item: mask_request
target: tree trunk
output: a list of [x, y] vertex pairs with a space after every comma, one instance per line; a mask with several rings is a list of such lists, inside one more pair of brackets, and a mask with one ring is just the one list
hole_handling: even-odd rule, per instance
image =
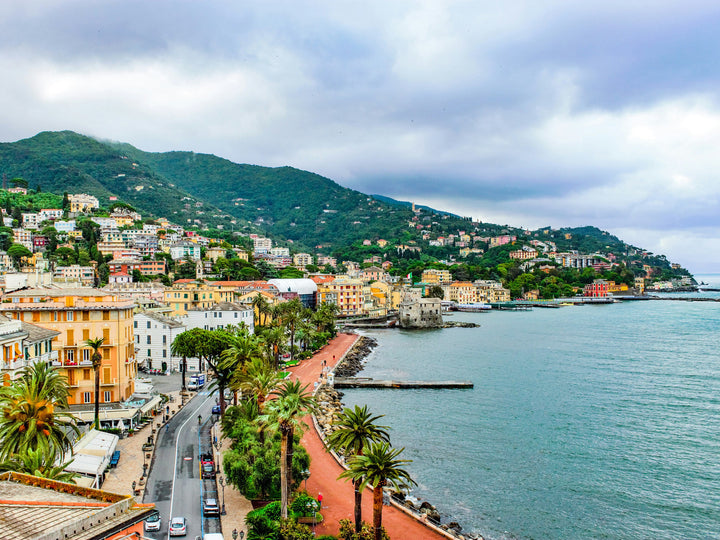
[[186, 385], [185, 376], [186, 368], [187, 364], [185, 355], [184, 357], [183, 355], [182, 362], [180, 368], [181, 368], [182, 386], [181, 388], [184, 392], [186, 389]]
[[359, 488], [361, 481], [359, 480], [353, 480], [354, 496], [354, 509], [355, 529], [356, 533], [360, 533], [362, 526], [362, 493]]
[[374, 536], [374, 540], [382, 540], [381, 532], [382, 526], [383, 484], [381, 481], [373, 490], [373, 516]]
[[287, 460], [287, 428], [281, 426], [281, 460], [280, 465], [281, 487], [281, 519], [287, 519], [288, 515], [288, 510], [289, 494], [287, 480], [288, 475]]
[[94, 419], [95, 429], [99, 430], [99, 404], [100, 382], [100, 371], [99, 373], [100, 365], [95, 370], [95, 396]]
[[293, 473], [292, 472], [292, 461], [294, 450], [294, 429], [290, 426], [287, 441], [286, 461], [287, 475], [287, 486], [288, 494], [292, 492]]

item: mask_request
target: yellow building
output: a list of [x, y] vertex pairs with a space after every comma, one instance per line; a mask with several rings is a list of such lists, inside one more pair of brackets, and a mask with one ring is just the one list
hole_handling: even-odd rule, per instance
[[363, 283], [360, 279], [336, 279], [326, 283], [319, 283], [317, 292], [318, 304], [327, 303], [334, 303], [339, 307], [339, 316], [359, 315], [363, 313], [364, 300]]
[[421, 281], [428, 284], [435, 284], [448, 283], [452, 282], [452, 278], [451, 274], [449, 270], [429, 269], [425, 269], [422, 274]]
[[475, 285], [470, 282], [457, 281], [450, 284], [447, 289], [448, 300], [456, 302], [459, 304], [468, 304], [477, 302], [477, 291]]
[[227, 291], [219, 292], [217, 288], [208, 286], [204, 282], [197, 280], [183, 279], [174, 282], [171, 288], [164, 291], [164, 301], [171, 309], [171, 316], [176, 317], [185, 315], [188, 309], [193, 309], [208, 308], [221, 301], [227, 301], [223, 299], [232, 294]]
[[91, 362], [92, 350], [84, 342], [89, 339], [104, 338], [101, 349], [102, 361], [100, 369], [100, 403], [110, 403], [128, 399], [134, 393], [134, 380], [137, 374], [133, 328], [133, 302], [97, 289], [87, 288], [72, 289], [31, 289], [5, 294], [0, 309], [0, 313], [10, 318], [31, 323], [60, 333], [53, 339], [52, 348], [59, 354], [52, 363], [60, 368], [63, 375], [67, 376], [70, 393], [68, 400], [69, 404], [85, 404], [94, 403], [94, 375]]

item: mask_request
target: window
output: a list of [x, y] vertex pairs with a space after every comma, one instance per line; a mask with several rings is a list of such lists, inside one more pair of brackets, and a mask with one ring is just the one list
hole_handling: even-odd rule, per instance
[[147, 349], [147, 357], [150, 358], [152, 356], [151, 351], [151, 349]]
[[138, 345], [140, 341], [140, 337], [137, 333], [135, 336], [135, 340]]
[[167, 335], [163, 335], [162, 338], [163, 338], [162, 340], [162, 344], [165, 345], [167, 344]]
[[167, 357], [167, 351], [168, 350], [164, 349], [162, 351], [162, 357], [165, 358]]
[[146, 325], [147, 329], [150, 329], [151, 327], [151, 321], [147, 321]]
[[108, 320], [110, 319], [110, 315], [109, 311], [103, 311], [102, 319], [104, 320]]
[[90, 361], [91, 359], [91, 349], [83, 349], [82, 352], [82, 360], [85, 361]]
[[74, 312], [70, 311], [68, 311], [67, 314], [67, 321], [73, 321], [74, 319]]
[[75, 359], [74, 354], [75, 351], [73, 350], [66, 350], [65, 353], [66, 357], [66, 361], [70, 362], [74, 362]]
[[103, 344], [105, 345], [109, 345], [110, 343], [110, 329], [108, 328], [103, 328]]
[[83, 379], [86, 380], [90, 380], [91, 376], [91, 370], [89, 369], [83, 369]]
[[138, 321], [134, 321], [134, 328], [136, 328], [137, 330], [138, 326]]
[[84, 392], [83, 395], [83, 403], [91, 403], [92, 401], [92, 393], [90, 392]]
[[147, 344], [151, 344], [151, 337], [152, 336], [148, 335], [146, 337], [146, 342]]
[[105, 391], [103, 395], [103, 401], [104, 403], [108, 403], [112, 402], [112, 392], [110, 391]]

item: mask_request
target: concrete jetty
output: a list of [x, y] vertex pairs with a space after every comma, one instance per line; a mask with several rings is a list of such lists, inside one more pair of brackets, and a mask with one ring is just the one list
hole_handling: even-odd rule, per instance
[[474, 388], [473, 382], [468, 381], [406, 381], [384, 380], [377, 380], [370, 378], [365, 378], [360, 377], [356, 378], [334, 378], [334, 388], [413, 388], [442, 389], [451, 389]]

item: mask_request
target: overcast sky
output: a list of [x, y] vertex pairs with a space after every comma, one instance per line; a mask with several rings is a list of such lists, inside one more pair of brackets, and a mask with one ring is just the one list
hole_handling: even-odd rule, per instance
[[532, 228], [595, 225], [697, 272], [720, 272], [720, 102], [720, 1], [449, 1], [289, 1], [35, 0], [0, 3], [1, 142], [15, 141], [45, 130], [67, 130], [128, 143], [147, 151], [189, 150], [210, 153], [238, 162], [270, 166], [288, 165], [317, 173], [365, 193], [387, 195], [492, 222]]

